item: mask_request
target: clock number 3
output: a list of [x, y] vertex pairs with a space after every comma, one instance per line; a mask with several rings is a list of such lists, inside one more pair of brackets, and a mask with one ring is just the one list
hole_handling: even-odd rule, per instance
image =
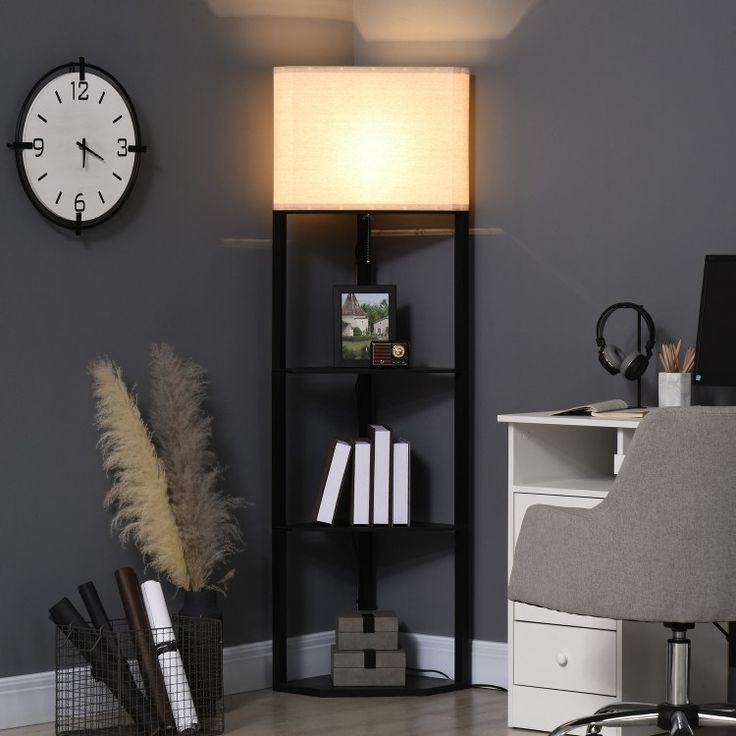
[[117, 142], [120, 147], [117, 153], [117, 156], [121, 157], [125, 157], [128, 155], [127, 138], [117, 138]]
[[[88, 82], [80, 80], [79, 82], [73, 81], [70, 82], [72, 89], [72, 99], [75, 100], [85, 101], [89, 99], [88, 94]], [[77, 97], [77, 88], [79, 92]]]

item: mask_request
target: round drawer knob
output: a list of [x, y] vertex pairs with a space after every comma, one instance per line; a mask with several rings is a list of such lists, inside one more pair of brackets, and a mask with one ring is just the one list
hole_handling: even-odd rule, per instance
[[556, 656], [556, 661], [559, 666], [564, 667], [568, 664], [568, 660], [567, 656], [563, 653], [558, 653]]

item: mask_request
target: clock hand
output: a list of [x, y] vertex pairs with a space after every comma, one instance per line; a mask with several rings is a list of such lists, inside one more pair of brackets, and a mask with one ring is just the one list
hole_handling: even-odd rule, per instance
[[104, 162], [105, 159], [97, 153], [85, 145], [85, 147], [86, 151], [100, 160]]
[[84, 158], [87, 152], [99, 159], [99, 160], [104, 161], [105, 159], [86, 145], [86, 140], [84, 137], [81, 142], [77, 141], [76, 143], [81, 150], [82, 148], [83, 156], [83, 167], [84, 165]]
[[82, 167], [85, 168], [86, 164], [86, 153], [87, 149], [86, 144], [86, 140], [84, 137], [80, 143], [80, 141], [76, 141], [77, 146], [82, 150]]

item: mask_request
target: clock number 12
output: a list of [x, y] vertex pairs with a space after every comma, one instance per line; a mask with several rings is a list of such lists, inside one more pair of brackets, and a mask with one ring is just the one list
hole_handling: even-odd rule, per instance
[[[88, 94], [88, 82], [80, 80], [79, 82], [73, 81], [70, 82], [72, 89], [72, 99], [75, 100], [85, 101], [89, 99]], [[79, 93], [77, 97], [77, 84]]]

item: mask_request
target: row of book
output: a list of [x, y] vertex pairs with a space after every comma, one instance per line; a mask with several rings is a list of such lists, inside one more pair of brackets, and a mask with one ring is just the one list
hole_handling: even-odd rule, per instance
[[406, 439], [393, 439], [391, 429], [382, 425], [369, 425], [369, 439], [357, 439], [352, 443], [337, 439], [329, 450], [321, 483], [321, 494], [318, 498], [315, 513], [315, 522], [334, 524], [339, 501], [344, 487], [349, 486], [351, 490], [350, 521], [355, 526], [386, 525], [408, 526], [410, 522], [410, 444]]

